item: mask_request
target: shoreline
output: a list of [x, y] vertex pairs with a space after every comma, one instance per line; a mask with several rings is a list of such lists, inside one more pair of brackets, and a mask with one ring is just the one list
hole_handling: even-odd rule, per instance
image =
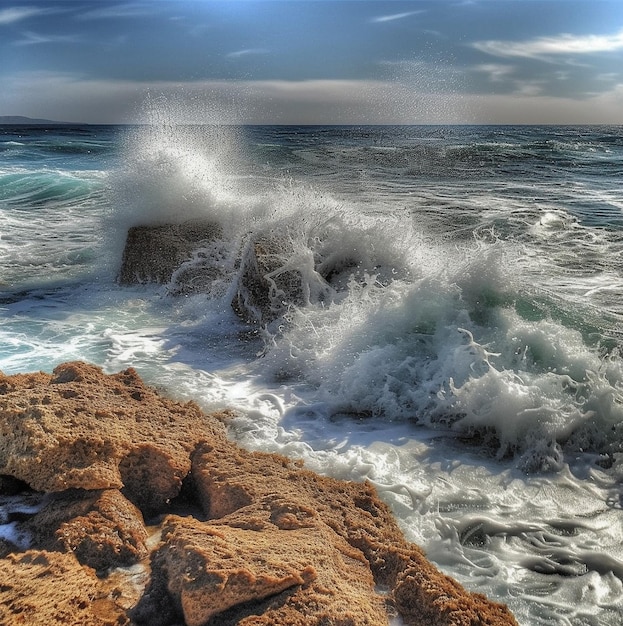
[[38, 511], [13, 514], [13, 530], [31, 538], [27, 548], [0, 539], [0, 570], [6, 583], [0, 590], [0, 622], [10, 624], [23, 617], [33, 624], [114, 624], [162, 626], [224, 624], [324, 624], [381, 625], [397, 615], [406, 625], [518, 624], [506, 606], [469, 592], [430, 563], [417, 545], [407, 542], [390, 510], [378, 497], [373, 485], [323, 477], [280, 455], [245, 451], [226, 437], [227, 413], [206, 415], [195, 403], [173, 402], [145, 384], [132, 368], [109, 376], [96, 366], [76, 361], [58, 366], [53, 373], [0, 375], [0, 497], [36, 491], [45, 495]]

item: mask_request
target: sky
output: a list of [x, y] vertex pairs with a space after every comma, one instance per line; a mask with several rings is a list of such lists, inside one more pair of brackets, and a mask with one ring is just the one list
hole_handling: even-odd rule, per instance
[[152, 121], [299, 124], [623, 124], [623, 0], [127, 0], [0, 0], [0, 115], [16, 115], [84, 123], [130, 123]]

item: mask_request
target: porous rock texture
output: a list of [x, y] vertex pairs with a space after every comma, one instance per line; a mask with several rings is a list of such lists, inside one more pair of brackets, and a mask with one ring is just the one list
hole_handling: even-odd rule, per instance
[[242, 450], [226, 437], [227, 414], [206, 415], [193, 403], [181, 404], [165, 398], [145, 385], [132, 369], [109, 376], [93, 365], [70, 363], [57, 367], [53, 374], [0, 375], [0, 475], [8, 476], [0, 481], [0, 503], [21, 497], [15, 492], [33, 490], [47, 492], [37, 510], [12, 519], [15, 534], [29, 539], [29, 549], [6, 542], [0, 551], [0, 624], [174, 626], [377, 626], [389, 624], [389, 615], [398, 614], [408, 626], [497, 626], [517, 624], [507, 607], [470, 592], [435, 568], [417, 546], [406, 541], [389, 510], [369, 483], [354, 483], [323, 477], [282, 456]]

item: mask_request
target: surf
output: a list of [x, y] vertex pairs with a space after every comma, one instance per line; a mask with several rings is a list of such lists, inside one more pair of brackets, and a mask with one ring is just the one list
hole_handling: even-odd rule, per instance
[[[506, 601], [524, 624], [617, 624], [620, 620], [620, 507], [621, 455], [620, 254], [615, 188], [584, 159], [594, 140], [616, 152], [616, 137], [603, 143], [598, 132], [560, 158], [578, 158], [582, 172], [570, 186], [557, 161], [531, 160], [531, 150], [548, 140], [547, 129], [506, 128], [500, 143], [443, 165], [443, 154], [471, 143], [488, 146], [491, 130], [472, 128], [302, 128], [244, 127], [217, 116], [204, 128], [166, 107], [156, 110], [151, 125], [126, 127], [106, 136], [110, 147], [86, 162], [85, 154], [64, 154], [72, 162], [59, 172], [88, 182], [75, 198], [54, 192], [37, 208], [3, 204], [5, 224], [19, 223], [10, 241], [3, 230], [0, 244], [16, 254], [3, 257], [3, 278], [14, 261], [15, 287], [3, 292], [0, 338], [4, 347], [0, 368], [7, 373], [51, 368], [61, 360], [84, 359], [111, 372], [134, 366], [146, 380], [177, 399], [196, 400], [205, 410], [230, 409], [229, 434], [247, 448], [284, 453], [325, 474], [372, 483], [395, 512], [409, 538], [423, 545], [431, 558], [463, 583]], [[178, 227], [203, 221], [218, 226], [161, 283], [117, 281], [128, 230], [141, 225]], [[254, 259], [266, 261], [267, 318], [242, 317], [232, 305]], [[47, 235], [55, 235], [51, 265], [19, 264], [18, 238], [44, 261]], [[77, 265], [63, 263], [60, 251], [87, 251]], [[428, 144], [440, 162], [408, 163], [401, 150], [425, 162]], [[469, 155], [471, 176], [453, 177]], [[559, 131], [565, 144], [582, 130]], [[483, 167], [472, 160], [487, 153], [492, 161]], [[488, 166], [500, 162], [514, 167], [503, 171]]]

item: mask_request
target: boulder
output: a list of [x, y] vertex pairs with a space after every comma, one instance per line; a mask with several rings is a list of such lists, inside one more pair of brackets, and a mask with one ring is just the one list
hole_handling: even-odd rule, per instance
[[371, 281], [378, 285], [388, 285], [393, 279], [406, 276], [406, 271], [378, 264], [373, 258], [366, 258], [362, 251], [357, 249], [336, 251], [323, 250], [319, 243], [316, 250], [303, 246], [298, 251], [287, 236], [271, 232], [266, 234], [250, 234], [243, 250], [232, 306], [235, 312], [246, 322], [266, 326], [286, 315], [291, 308], [338, 301], [348, 293], [351, 281], [364, 285]]
[[216, 293], [220, 296], [227, 292], [232, 280], [234, 284], [231, 306], [238, 316], [250, 324], [268, 326], [284, 317], [291, 308], [337, 300], [348, 291], [351, 278], [364, 285], [372, 277], [377, 284], [386, 285], [406, 272], [378, 263], [370, 253], [348, 243], [344, 249], [323, 248], [316, 242], [318, 249], [314, 250], [303, 245], [298, 248], [287, 233], [271, 231], [267, 232], [248, 233], [239, 251], [237, 243], [224, 241], [221, 226], [215, 223], [195, 220], [190, 222], [134, 226], [128, 232], [118, 279], [121, 284], [157, 283], [168, 286], [168, 293], [173, 296]]
[[[325, 537], [324, 542], [338, 546], [344, 540], [364, 557], [377, 584], [389, 589], [389, 598], [407, 625], [459, 626], [475, 624], [503, 626], [516, 623], [506, 606], [494, 603], [480, 595], [470, 593], [431, 564], [417, 545], [407, 542], [390, 510], [378, 497], [371, 484], [341, 481], [306, 470], [283, 456], [235, 449], [224, 455], [217, 445], [204, 445], [194, 453], [192, 474], [200, 502], [209, 518], [221, 518], [218, 523], [250, 528], [269, 511], [270, 519], [281, 528], [297, 528], [316, 525], [316, 517], [334, 533]], [[353, 624], [366, 623], [355, 620]]]
[[49, 497], [40, 511], [27, 520], [22, 526], [31, 538], [31, 545], [39, 549], [67, 552], [73, 553], [80, 563], [99, 571], [104, 571], [113, 567], [128, 566], [138, 562], [148, 555], [147, 545], [148, 535], [141, 512], [117, 490], [90, 491], [69, 490]]
[[300, 306], [304, 304], [304, 294], [300, 269], [288, 267], [287, 258], [293, 254], [292, 245], [284, 237], [264, 236], [250, 236], [243, 251], [236, 289], [232, 304], [234, 310], [244, 321], [266, 325], [283, 315], [291, 305]]
[[[233, 526], [225, 520], [216, 525], [186, 518], [172, 517], [165, 522], [162, 545], [155, 557], [154, 576], [164, 576], [169, 591], [180, 608], [186, 624], [190, 626], [202, 626], [218, 616], [218, 623], [244, 625], [328, 624], [335, 623], [356, 626], [375, 626], [389, 623], [383, 599], [374, 590], [374, 580], [364, 556], [338, 536], [315, 515], [308, 511], [305, 524], [292, 525], [287, 515], [275, 515], [270, 507], [259, 508], [255, 505], [247, 514], [253, 520], [251, 526], [240, 525], [240, 517]], [[296, 515], [296, 505], [291, 505], [289, 514]]]
[[128, 231], [118, 279], [121, 284], [153, 283], [168, 284], [174, 273], [185, 262], [191, 259], [195, 251], [207, 242], [213, 241], [221, 236], [221, 228], [217, 223], [195, 220], [177, 224], [143, 225], [131, 227]]

